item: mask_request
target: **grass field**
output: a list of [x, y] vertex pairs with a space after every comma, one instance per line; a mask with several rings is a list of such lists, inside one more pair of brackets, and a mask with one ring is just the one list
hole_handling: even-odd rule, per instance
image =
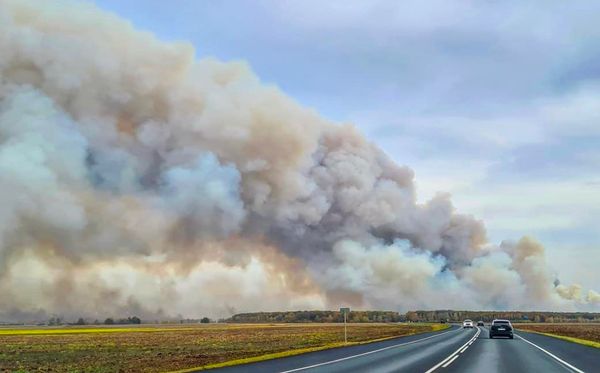
[[[84, 327], [0, 329], [0, 371], [45, 372], [160, 372], [227, 364], [236, 361], [240, 362], [287, 355], [343, 345], [343, 324], [214, 324], [205, 325], [118, 327]], [[355, 343], [442, 329], [444, 325], [430, 324], [348, 324], [348, 342]]]
[[570, 324], [517, 324], [514, 326], [518, 329], [540, 333], [552, 336], [573, 342], [582, 344], [598, 348], [600, 348], [600, 324], [594, 323]]

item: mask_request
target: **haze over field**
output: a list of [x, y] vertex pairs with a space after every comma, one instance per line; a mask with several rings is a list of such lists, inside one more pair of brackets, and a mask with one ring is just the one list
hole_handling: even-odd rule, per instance
[[225, 316], [240, 311], [337, 308], [341, 304], [359, 308], [404, 310], [418, 308], [600, 310], [600, 293], [576, 284], [560, 284], [560, 269], [548, 265], [543, 244], [525, 235], [519, 241], [489, 242], [483, 220], [456, 211], [448, 194], [439, 194], [422, 204], [417, 200], [414, 170], [395, 162], [351, 124], [331, 122], [270, 85], [264, 85], [245, 62], [222, 62], [209, 56], [196, 59], [192, 44], [164, 42], [91, 4], [71, 1], [0, 0], [0, 275], [0, 320], [24, 320], [59, 314], [68, 317], [136, 314], [144, 318], [181, 314], [188, 317]]

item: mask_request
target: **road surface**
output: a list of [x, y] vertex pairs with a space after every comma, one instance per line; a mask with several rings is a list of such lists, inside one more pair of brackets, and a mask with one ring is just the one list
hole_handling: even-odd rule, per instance
[[600, 372], [600, 350], [549, 337], [531, 333], [517, 332], [513, 340], [500, 338], [490, 339], [486, 328], [463, 329], [455, 325], [449, 329], [439, 332], [427, 333], [363, 345], [327, 350], [261, 362], [219, 369], [210, 370], [218, 373], [299, 372], [313, 373], [354, 372], [416, 372], [429, 373], [476, 372], [508, 372], [512, 373], [527, 372]]

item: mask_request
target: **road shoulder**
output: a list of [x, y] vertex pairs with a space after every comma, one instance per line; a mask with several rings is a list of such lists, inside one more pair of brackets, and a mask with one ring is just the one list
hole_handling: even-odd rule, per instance
[[600, 365], [600, 349], [593, 347], [579, 344], [539, 333], [533, 333], [528, 331], [518, 330], [517, 336], [519, 335], [563, 360], [568, 362], [583, 371], [588, 372], [596, 371]]

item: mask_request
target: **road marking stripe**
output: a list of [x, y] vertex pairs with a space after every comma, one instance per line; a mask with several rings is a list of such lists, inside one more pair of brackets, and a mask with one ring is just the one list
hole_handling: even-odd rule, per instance
[[441, 367], [445, 368], [451, 364], [455, 359], [457, 359], [459, 355], [455, 355], [455, 356]]
[[470, 344], [464, 348], [460, 351], [461, 354], [469, 348]]
[[585, 373], [585, 372], [581, 370], [561, 359], [555, 355], [546, 350], [539, 346], [522, 337], [519, 335], [515, 334], [517, 337], [526, 342], [537, 348], [543, 352], [550, 356], [569, 368], [578, 373]]
[[288, 373], [300, 371], [331, 364], [363, 356], [390, 349], [407, 345], [412, 344], [440, 336], [445, 334], [453, 332], [460, 331], [460, 327], [459, 329], [447, 331], [442, 333], [438, 334], [412, 341], [398, 344], [374, 350], [359, 354], [337, 359], [325, 362], [303, 367], [293, 369], [280, 372], [281, 373]]
[[434, 371], [447, 362], [447, 361], [452, 359], [455, 355], [458, 356], [459, 351], [469, 344], [476, 340], [476, 339], [479, 335], [481, 331], [481, 328], [480, 330], [478, 326], [477, 328], [477, 332], [472, 338], [450, 355], [439, 363], [427, 371], [426, 373], [430, 373]]

